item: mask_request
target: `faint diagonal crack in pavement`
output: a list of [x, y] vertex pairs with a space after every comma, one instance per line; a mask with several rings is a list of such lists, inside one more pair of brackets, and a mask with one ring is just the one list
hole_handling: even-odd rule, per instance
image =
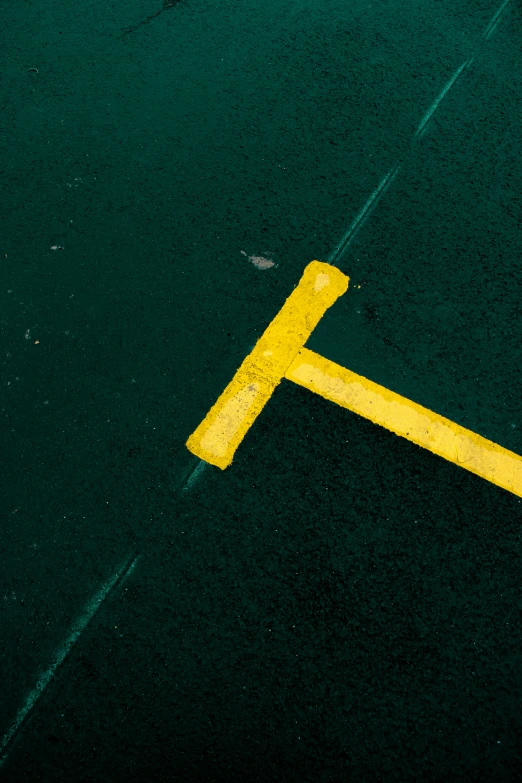
[[158, 10], [154, 13], [150, 15], [136, 24], [127, 27], [122, 29], [125, 36], [135, 31], [141, 27], [152, 22], [156, 18], [164, 11], [174, 7], [180, 3], [180, 0], [163, 0], [163, 6]]

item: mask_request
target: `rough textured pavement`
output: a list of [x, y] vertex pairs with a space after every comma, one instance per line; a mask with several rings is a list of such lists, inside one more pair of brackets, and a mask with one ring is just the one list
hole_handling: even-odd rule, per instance
[[[520, 334], [522, 132], [520, 42], [522, 13], [514, 0], [502, 8], [489, 1], [275, 2], [195, 0], [76, 4], [22, 0], [1, 11], [2, 71], [2, 438], [1, 667], [2, 780], [386, 781], [514, 781], [520, 779], [522, 683], [521, 500], [290, 383], [283, 382], [226, 471], [198, 465], [183, 445], [314, 258], [335, 263], [352, 279], [349, 290], [322, 319], [308, 347], [522, 454]], [[387, 172], [401, 168], [350, 236], [350, 227]], [[275, 265], [260, 270], [248, 257], [270, 258]], [[469, 62], [443, 98], [435, 103], [462, 64]], [[415, 135], [430, 106], [434, 114]]]

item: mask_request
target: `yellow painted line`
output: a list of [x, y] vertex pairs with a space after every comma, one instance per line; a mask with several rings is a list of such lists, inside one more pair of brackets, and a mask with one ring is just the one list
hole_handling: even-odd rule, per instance
[[205, 461], [224, 469], [231, 463], [235, 452], [245, 435], [284, 376], [286, 371], [327, 309], [347, 290], [349, 279], [335, 267], [314, 260], [307, 266], [299, 283], [250, 353], [243, 362], [233, 378], [203, 421], [189, 438], [186, 445], [191, 452]]
[[299, 352], [285, 374], [286, 378], [397, 434], [522, 498], [522, 458], [498, 445], [434, 412], [334, 363], [303, 347]]

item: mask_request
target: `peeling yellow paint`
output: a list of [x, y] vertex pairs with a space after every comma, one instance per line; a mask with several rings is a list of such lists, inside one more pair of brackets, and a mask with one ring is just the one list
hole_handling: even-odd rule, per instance
[[201, 447], [210, 454], [218, 458], [225, 456], [227, 448], [255, 401], [260, 387], [256, 382], [240, 390], [224, 404], [215, 419], [201, 439]]
[[329, 285], [330, 279], [328, 274], [323, 273], [319, 273], [316, 278], [314, 286], [314, 291], [318, 291], [322, 290], [325, 286]]

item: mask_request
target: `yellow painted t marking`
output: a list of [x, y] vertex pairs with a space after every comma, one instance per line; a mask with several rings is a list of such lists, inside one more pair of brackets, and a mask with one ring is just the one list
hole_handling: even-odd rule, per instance
[[348, 278], [336, 268], [313, 260], [306, 268], [301, 280], [204, 420], [186, 442], [189, 450], [202, 459], [223, 469], [229, 465], [237, 448], [282, 378], [292, 381], [356, 413], [522, 498], [522, 458], [456, 423], [354, 373], [305, 348], [306, 341], [324, 313], [348, 288]]

